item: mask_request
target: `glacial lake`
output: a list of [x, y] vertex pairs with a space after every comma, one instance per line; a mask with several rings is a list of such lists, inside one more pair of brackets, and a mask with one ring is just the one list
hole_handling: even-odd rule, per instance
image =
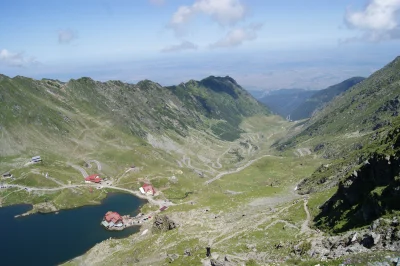
[[62, 210], [57, 214], [53, 213], [45, 214], [35, 214], [23, 217], [14, 218], [14, 216], [27, 212], [33, 207], [30, 205], [15, 205], [0, 208], [0, 257], [1, 265], [39, 265], [43, 266], [50, 265], [56, 265], [70, 260], [83, 254], [96, 244], [108, 238], [123, 238], [139, 231], [139, 227], [129, 227], [122, 231], [107, 231], [100, 224], [104, 215], [108, 211], [115, 211], [123, 215], [137, 215], [141, 205], [145, 204], [145, 201], [129, 194], [111, 193], [102, 201], [101, 205], [86, 206], [68, 210]]

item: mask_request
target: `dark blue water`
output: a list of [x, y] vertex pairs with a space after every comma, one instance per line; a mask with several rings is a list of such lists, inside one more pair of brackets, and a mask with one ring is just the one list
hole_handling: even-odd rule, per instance
[[140, 227], [131, 227], [121, 231], [107, 231], [100, 224], [104, 215], [108, 211], [116, 211], [123, 215], [136, 215], [139, 211], [139, 206], [145, 203], [143, 200], [128, 194], [116, 194], [111, 194], [103, 201], [101, 205], [90, 206], [86, 206], [74, 209], [61, 211], [57, 214], [36, 214], [14, 219], [15, 215], [21, 214], [31, 209], [31, 205], [17, 205], [0, 208], [0, 265], [10, 265], [14, 266], [19, 265], [55, 265], [67, 261], [84, 253], [96, 244], [111, 237], [116, 238], [123, 238], [138, 231]]

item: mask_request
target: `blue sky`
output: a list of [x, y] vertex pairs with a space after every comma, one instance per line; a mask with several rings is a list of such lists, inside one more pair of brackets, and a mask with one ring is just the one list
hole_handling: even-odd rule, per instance
[[298, 88], [321, 89], [355, 75], [367, 76], [399, 55], [399, 23], [400, 0], [309, 0], [305, 1], [291, 0], [270, 1], [266, 0], [106, 0], [33, 1], [27, 0], [1, 0], [0, 5], [0, 72], [10, 76], [21, 75], [37, 78], [53, 78], [64, 80], [86, 76], [99, 80], [119, 79], [128, 82], [135, 82], [147, 78], [165, 85], [175, 84], [192, 79], [200, 79], [210, 75], [230, 75], [247, 88], [265, 89]]

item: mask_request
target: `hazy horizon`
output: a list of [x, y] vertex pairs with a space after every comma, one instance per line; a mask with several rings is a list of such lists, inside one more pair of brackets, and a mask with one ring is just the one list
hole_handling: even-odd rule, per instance
[[116, 80], [134, 83], [147, 78], [163, 85], [170, 85], [193, 79], [201, 79], [211, 75], [232, 77], [246, 88], [269, 90], [290, 88], [321, 89], [354, 76], [368, 76], [394, 59], [399, 53], [399, 19], [400, 1], [396, 0], [308, 1], [306, 5], [293, 0], [278, 1], [234, 0], [143, 0], [134, 2], [125, 0], [113, 1], [77, 1], [59, 2], [16, 0], [4, 0], [0, 6], [0, 73], [10, 76], [21, 75], [39, 79], [50, 78], [64, 81], [85, 76], [101, 81]]

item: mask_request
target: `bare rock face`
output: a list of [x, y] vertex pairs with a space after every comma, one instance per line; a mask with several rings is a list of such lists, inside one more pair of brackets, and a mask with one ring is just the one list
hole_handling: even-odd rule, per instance
[[153, 227], [153, 231], [160, 232], [164, 232], [176, 228], [176, 226], [175, 222], [171, 220], [168, 216], [164, 215], [156, 215], [154, 219]]
[[185, 249], [184, 254], [186, 256], [191, 256], [191, 249], [187, 248], [189, 249]]
[[[392, 251], [396, 251], [400, 250], [400, 228], [398, 220], [399, 220], [398, 216], [391, 219], [386, 219], [380, 218], [372, 222], [370, 227], [356, 232], [352, 231], [346, 233], [346, 234], [328, 237], [314, 242], [310, 250], [309, 254], [311, 257], [322, 258], [338, 258], [346, 255], [364, 252], [372, 252], [381, 250]], [[297, 244], [294, 249], [299, 249]]]
[[223, 261], [219, 261], [214, 259], [211, 259], [210, 262], [212, 266], [225, 266], [225, 263]]

